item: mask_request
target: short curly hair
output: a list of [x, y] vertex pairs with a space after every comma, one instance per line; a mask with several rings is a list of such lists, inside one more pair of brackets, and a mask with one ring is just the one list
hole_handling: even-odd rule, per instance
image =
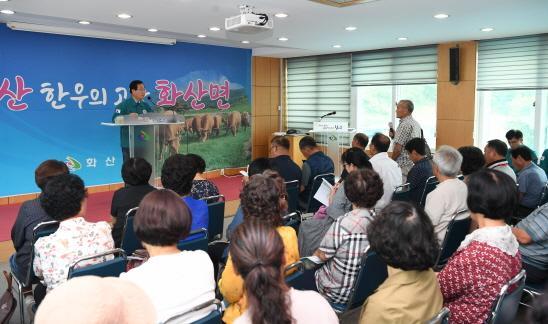
[[123, 179], [126, 184], [133, 186], [143, 185], [148, 183], [150, 179], [152, 172], [152, 168], [151, 164], [142, 158], [136, 157], [127, 160], [123, 163], [121, 173]]
[[52, 218], [55, 220], [60, 221], [76, 216], [81, 210], [83, 201], [87, 195], [84, 183], [79, 176], [72, 174], [63, 174], [54, 177], [48, 182], [43, 192], [40, 196], [40, 203], [45, 212]]
[[196, 173], [204, 173], [206, 168], [206, 164], [205, 160], [199, 155], [190, 153], [185, 156], [189, 157], [191, 159], [196, 170]]
[[367, 228], [367, 234], [371, 249], [376, 252], [385, 263], [392, 267], [402, 269], [407, 271], [414, 270], [423, 271], [433, 267], [436, 261], [439, 250], [439, 246], [437, 238], [434, 233], [434, 229], [431, 220], [421, 208], [407, 202], [395, 201], [386, 206], [373, 220]]
[[166, 159], [162, 168], [161, 177], [162, 185], [167, 189], [171, 189], [181, 196], [189, 195], [192, 187], [192, 181], [196, 175], [196, 171], [191, 158], [181, 154], [175, 154]]
[[259, 219], [275, 227], [280, 226], [282, 223], [281, 213], [279, 201], [281, 196], [280, 190], [276, 184], [276, 181], [269, 176], [258, 174], [252, 176], [245, 186], [240, 194], [241, 205], [244, 216], [244, 220], [249, 219]]
[[457, 149], [461, 154], [463, 158], [462, 162], [461, 167], [462, 174], [466, 176], [483, 168], [485, 164], [485, 159], [482, 150], [477, 147], [473, 146], [464, 146]]
[[359, 207], [364, 208], [373, 208], [377, 202], [383, 195], [384, 192], [383, 187], [383, 182], [375, 171], [365, 168], [350, 172], [344, 182], [344, 186], [345, 194], [349, 201]]

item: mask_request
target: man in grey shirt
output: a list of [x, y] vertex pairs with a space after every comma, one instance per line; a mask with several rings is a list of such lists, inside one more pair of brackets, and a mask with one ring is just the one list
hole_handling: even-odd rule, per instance
[[518, 176], [517, 180], [519, 187], [519, 205], [515, 215], [522, 218], [526, 216], [536, 208], [542, 191], [547, 181], [546, 173], [538, 166], [532, 162], [531, 150], [526, 146], [519, 146], [518, 148], [511, 150], [512, 161], [514, 166], [518, 171]]
[[414, 109], [413, 101], [409, 100], [400, 100], [397, 105], [396, 112], [396, 116], [401, 120], [395, 132], [394, 136], [390, 136], [394, 139], [394, 145], [392, 155], [392, 159], [396, 161], [402, 172], [403, 183], [406, 183], [407, 175], [410, 170], [413, 166], [413, 162], [410, 160], [408, 152], [404, 148], [408, 141], [414, 138], [422, 138], [422, 131], [419, 123], [411, 116]]

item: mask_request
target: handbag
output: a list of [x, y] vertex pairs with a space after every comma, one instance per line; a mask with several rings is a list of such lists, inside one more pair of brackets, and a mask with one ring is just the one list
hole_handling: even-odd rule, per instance
[[7, 282], [7, 288], [0, 298], [0, 324], [7, 324], [11, 318], [16, 308], [17, 302], [12, 292], [12, 275], [4, 270], [3, 272]]

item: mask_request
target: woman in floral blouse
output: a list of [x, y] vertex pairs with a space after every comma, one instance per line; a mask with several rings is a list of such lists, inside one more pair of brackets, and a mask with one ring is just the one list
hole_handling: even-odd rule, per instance
[[521, 259], [518, 249], [518, 243], [509, 226], [505, 224], [505, 219], [511, 216], [517, 202], [517, 193], [515, 182], [507, 175], [499, 171], [484, 169], [470, 175], [468, 179], [468, 191], [467, 204], [473, 219], [480, 227], [466, 237], [443, 270], [439, 273], [438, 278], [444, 300], [444, 305], [451, 310], [451, 323], [484, 323], [488, 317], [492, 305], [502, 286], [521, 271]]
[[[188, 154], [186, 155], [192, 159], [195, 168], [196, 174], [192, 183], [191, 195], [195, 199], [202, 199], [208, 197], [215, 196], [219, 195], [219, 191], [217, 187], [213, 182], [208, 180], [204, 178], [203, 173], [205, 172], [206, 164], [204, 160], [201, 156], [194, 154]], [[208, 203], [215, 202], [219, 199], [212, 199]]]

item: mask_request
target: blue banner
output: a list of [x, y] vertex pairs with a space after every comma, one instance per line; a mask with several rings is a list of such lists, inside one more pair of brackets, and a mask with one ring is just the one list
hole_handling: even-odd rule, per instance
[[[185, 43], [169, 46], [13, 31], [2, 25], [0, 31], [0, 128], [2, 135], [0, 154], [0, 197], [39, 191], [34, 182], [34, 169], [47, 158], [65, 161], [72, 171], [80, 175], [88, 186], [121, 182], [120, 172], [122, 161], [118, 128], [101, 126], [100, 122], [110, 122], [116, 104], [128, 97], [128, 83], [134, 79], [143, 80], [153, 105], [180, 109], [190, 116], [202, 113], [218, 116], [226, 123], [226, 115], [234, 110], [249, 117], [250, 107], [251, 50]], [[197, 153], [203, 153], [198, 148], [203, 147], [206, 160], [218, 160], [207, 168], [246, 165], [250, 152], [244, 152], [249, 145], [250, 129], [241, 132], [233, 140], [224, 130], [216, 137], [211, 136], [207, 143], [198, 137], [190, 141]], [[232, 148], [229, 150], [216, 152], [217, 156], [206, 153], [213, 144]], [[238, 141], [231, 144], [224, 145], [224, 141]]]

